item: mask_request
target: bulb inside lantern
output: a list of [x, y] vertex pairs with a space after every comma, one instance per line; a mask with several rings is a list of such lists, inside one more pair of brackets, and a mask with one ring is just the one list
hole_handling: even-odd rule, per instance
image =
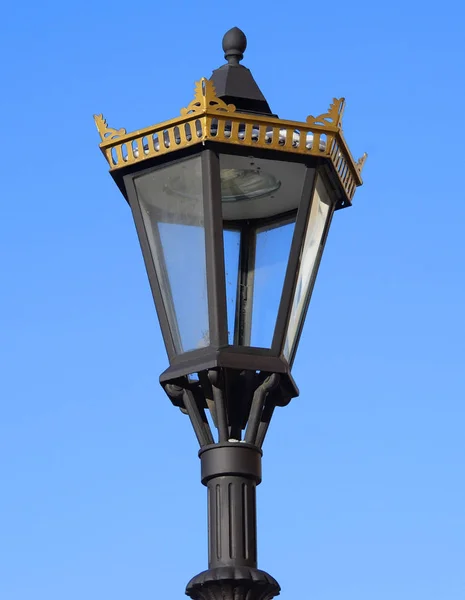
[[238, 201], [251, 200], [264, 197], [278, 190], [282, 183], [272, 175], [259, 170], [245, 169], [226, 168], [221, 170], [220, 174], [221, 182], [221, 193], [223, 202], [234, 202]]

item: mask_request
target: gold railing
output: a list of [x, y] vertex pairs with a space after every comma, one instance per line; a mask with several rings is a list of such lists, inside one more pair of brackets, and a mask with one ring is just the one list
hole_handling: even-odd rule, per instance
[[344, 99], [334, 99], [327, 113], [315, 117], [309, 116], [305, 122], [288, 121], [266, 116], [251, 115], [237, 112], [233, 105], [227, 105], [217, 97], [212, 82], [202, 78], [196, 85], [194, 99], [187, 108], [181, 109], [181, 116], [166, 122], [127, 134], [126, 130], [109, 128], [102, 115], [95, 115], [95, 121], [102, 140], [100, 147], [110, 166], [111, 171], [151, 158], [209, 140], [249, 147], [255, 147], [313, 156], [326, 157], [331, 161], [349, 201], [353, 198], [356, 187], [362, 184], [361, 173], [366, 158], [366, 154], [356, 163], [353, 158], [344, 139], [341, 129]]

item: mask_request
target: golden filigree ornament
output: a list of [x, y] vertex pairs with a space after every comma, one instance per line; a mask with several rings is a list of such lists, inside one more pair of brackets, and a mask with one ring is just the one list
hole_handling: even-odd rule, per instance
[[235, 112], [236, 108], [233, 104], [227, 104], [216, 96], [216, 91], [213, 82], [203, 77], [200, 81], [196, 82], [194, 99], [190, 103], [187, 108], [181, 108], [181, 116], [204, 114], [209, 110], [213, 111], [230, 112]]
[[122, 128], [118, 130], [114, 128], [108, 128], [107, 121], [103, 118], [103, 114], [99, 115], [94, 115], [94, 120], [101, 138], [103, 142], [104, 141], [114, 140], [123, 136], [126, 135], [126, 129]]
[[315, 117], [311, 115], [307, 117], [306, 122], [309, 125], [315, 125], [325, 127], [334, 127], [340, 129], [342, 126], [342, 118], [345, 106], [345, 98], [336, 99], [335, 97], [327, 112]]
[[367, 153], [364, 153], [358, 160], [356, 163], [356, 167], [358, 170], [360, 174], [362, 171], [368, 155]]
[[366, 159], [365, 153], [357, 163], [353, 158], [342, 134], [342, 117], [345, 103], [344, 98], [334, 99], [327, 112], [314, 117], [310, 115], [305, 122], [283, 120], [267, 114], [250, 114], [237, 111], [234, 105], [226, 103], [216, 95], [214, 83], [204, 77], [195, 84], [194, 99], [182, 110], [179, 117], [128, 134], [125, 129], [109, 128], [102, 114], [94, 116], [101, 139], [100, 147], [113, 171], [141, 161], [158, 157], [168, 153], [210, 141], [246, 147], [253, 149], [268, 149], [284, 153], [290, 153], [324, 158], [331, 162], [348, 200], [352, 199], [357, 186], [362, 184], [361, 171]]

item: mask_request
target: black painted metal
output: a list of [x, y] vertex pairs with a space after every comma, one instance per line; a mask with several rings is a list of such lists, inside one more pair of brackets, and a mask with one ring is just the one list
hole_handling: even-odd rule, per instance
[[206, 446], [199, 453], [201, 460], [202, 483], [207, 486], [208, 496], [208, 510], [209, 568], [192, 579], [187, 586], [186, 592], [191, 598], [205, 600], [221, 599], [242, 600], [269, 599], [280, 593], [280, 587], [270, 575], [257, 569], [256, 494], [256, 486], [261, 482], [261, 450], [253, 445], [242, 443], [228, 443]]
[[265, 98], [254, 79], [249, 69], [239, 64], [247, 45], [246, 35], [237, 27], [228, 31], [223, 38], [223, 48], [225, 52], [225, 57], [228, 63], [213, 71], [211, 79], [215, 86], [217, 96], [226, 102], [234, 104], [239, 112], [263, 114], [273, 114]]
[[293, 397], [298, 396], [298, 390], [291, 376], [289, 362], [282, 356], [276, 356], [270, 349], [240, 346], [228, 346], [221, 348], [210, 347], [192, 351], [173, 357], [170, 366], [160, 375], [160, 381], [162, 386], [188, 374], [219, 367], [240, 370], [253, 370], [268, 373], [276, 372], [281, 374], [289, 380], [289, 385], [293, 386], [294, 392]]
[[273, 394], [269, 394], [266, 400], [259, 425], [256, 439], [256, 443], [257, 447], [262, 448], [266, 434], [268, 430], [276, 405], [276, 402]]
[[250, 567], [220, 567], [202, 572], [190, 581], [186, 589], [186, 594], [194, 600], [269, 600], [280, 593], [280, 587], [276, 580], [266, 572]]
[[254, 279], [253, 275], [255, 264], [256, 230], [249, 223], [241, 224], [240, 250], [235, 322], [235, 344], [239, 346], [249, 346], [251, 341], [252, 311]]
[[224, 391], [224, 380], [223, 373], [215, 369], [208, 371], [208, 378], [211, 385], [213, 396], [213, 401], [215, 408], [218, 433], [218, 441], [221, 443], [226, 442], [229, 438], [227, 409], [225, 403], [226, 401]]
[[164, 384], [165, 391], [175, 405], [181, 408], [190, 418], [196, 435], [201, 447], [213, 443], [205, 409], [209, 408], [214, 425], [218, 432], [218, 443], [242, 441], [261, 447], [275, 406], [286, 406], [295, 393], [294, 387], [287, 378], [275, 373], [270, 374], [248, 370], [224, 369], [210, 369], [198, 373], [198, 380], [193, 381], [185, 377]]
[[264, 382], [257, 388], [254, 394], [251, 406], [247, 427], [245, 434], [245, 442], [248, 443], [257, 444], [257, 435], [263, 412], [267, 395], [279, 385], [280, 376], [275, 373], [266, 378]]
[[224, 566], [244, 566], [257, 567], [256, 520], [256, 486], [261, 480], [261, 451], [252, 445], [237, 443], [220, 444], [207, 446], [200, 451], [202, 482], [208, 489], [208, 525], [209, 547], [209, 568]]
[[222, 43], [224, 53], [224, 58], [232, 65], [237, 65], [242, 60], [247, 44], [247, 39], [243, 31], [236, 27], [234, 27], [227, 32], [226, 32], [223, 38]]
[[222, 221], [221, 200], [220, 169], [218, 155], [211, 150], [207, 149], [202, 152], [202, 176], [204, 211], [207, 283], [208, 305], [210, 333], [210, 344], [219, 347], [228, 345], [227, 328], [226, 291]]
[[183, 406], [189, 417], [193, 426], [194, 432], [201, 447], [214, 443], [212, 433], [206, 417], [204, 407], [199, 405], [199, 403], [192, 390], [178, 386], [170, 383], [166, 388], [167, 393], [172, 397], [182, 401]]

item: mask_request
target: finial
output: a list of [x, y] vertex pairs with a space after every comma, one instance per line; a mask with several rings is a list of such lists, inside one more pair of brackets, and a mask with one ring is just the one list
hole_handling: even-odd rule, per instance
[[243, 54], [247, 46], [247, 39], [243, 31], [236, 27], [234, 27], [226, 32], [223, 38], [222, 45], [225, 54], [225, 58], [230, 65], [238, 65], [243, 58]]

